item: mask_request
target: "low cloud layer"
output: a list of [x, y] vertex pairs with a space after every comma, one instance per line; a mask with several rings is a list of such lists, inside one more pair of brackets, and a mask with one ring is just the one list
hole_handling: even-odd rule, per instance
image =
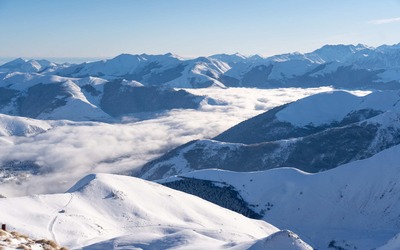
[[0, 143], [0, 161], [4, 162], [10, 160], [33, 161], [42, 166], [43, 175], [33, 175], [18, 184], [12, 181], [0, 184], [0, 194], [7, 196], [19, 196], [29, 194], [64, 192], [78, 180], [89, 173], [117, 173], [124, 174], [136, 171], [146, 162], [159, 156], [173, 148], [194, 139], [211, 138], [234, 125], [242, 121], [274, 107], [319, 92], [332, 90], [329, 87], [310, 89], [275, 89], [271, 90], [249, 89], [199, 89], [187, 90], [195, 94], [207, 95], [224, 103], [223, 105], [216, 105], [204, 104], [200, 110], [174, 110], [161, 114], [151, 119], [121, 124], [91, 123], [87, 122], [77, 123], [56, 127], [44, 133], [30, 137], [7, 137], [3, 138], [7, 143]]

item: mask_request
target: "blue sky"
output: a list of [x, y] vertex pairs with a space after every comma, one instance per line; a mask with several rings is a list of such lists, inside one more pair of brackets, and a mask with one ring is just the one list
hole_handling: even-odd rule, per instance
[[247, 55], [258, 54], [266, 56], [295, 51], [306, 52], [311, 51], [325, 44], [353, 44], [362, 43], [372, 46], [400, 43], [400, 0], [337, 0], [333, 1], [321, 0], [106, 0], [0, 0], [0, 57], [112, 57], [122, 53], [138, 54], [142, 53], [159, 54], [170, 52], [187, 57], [201, 56], [219, 53], [233, 53], [237, 52]]

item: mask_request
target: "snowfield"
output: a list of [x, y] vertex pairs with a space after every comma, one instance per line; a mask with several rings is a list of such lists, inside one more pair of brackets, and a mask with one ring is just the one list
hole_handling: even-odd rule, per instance
[[[14, 198], [0, 199], [1, 221], [7, 223], [9, 230], [15, 230], [35, 238], [46, 238], [72, 249], [163, 249], [245, 249], [259, 240], [279, 231], [277, 228], [265, 222], [251, 219], [203, 200], [197, 197], [173, 190], [158, 184], [131, 177], [106, 174], [87, 175], [72, 187], [67, 193]], [[263, 240], [262, 244], [276, 250], [273, 246], [290, 245], [292, 241], [297, 243], [292, 249], [310, 249], [308, 245], [300, 241], [292, 233], [291, 237], [273, 237], [275, 240]], [[254, 249], [258, 249], [255, 244]]]

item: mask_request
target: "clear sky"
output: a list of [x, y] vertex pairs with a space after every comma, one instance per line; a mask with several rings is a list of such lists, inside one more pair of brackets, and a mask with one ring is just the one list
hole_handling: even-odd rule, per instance
[[203, 56], [219, 53], [239, 53], [247, 55], [258, 54], [265, 56], [295, 51], [309, 52], [325, 44], [355, 44], [362, 43], [372, 46], [400, 43], [400, 0], [241, 0], [0, 0], [0, 57], [112, 57], [122, 53], [138, 54], [142, 53], [159, 54], [170, 52], [186, 57]]

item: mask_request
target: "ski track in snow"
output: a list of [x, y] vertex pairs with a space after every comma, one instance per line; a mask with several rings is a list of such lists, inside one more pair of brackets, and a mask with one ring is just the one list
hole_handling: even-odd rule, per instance
[[70, 197], [68, 201], [62, 208], [58, 210], [56, 215], [54, 217], [50, 222], [48, 226], [48, 230], [51, 236], [53, 241], [57, 243], [58, 243], [55, 231], [55, 224], [57, 220], [60, 213], [64, 213], [62, 211], [66, 209], [68, 205], [72, 202], [73, 198], [74, 197], [72, 193], [70, 193]]

